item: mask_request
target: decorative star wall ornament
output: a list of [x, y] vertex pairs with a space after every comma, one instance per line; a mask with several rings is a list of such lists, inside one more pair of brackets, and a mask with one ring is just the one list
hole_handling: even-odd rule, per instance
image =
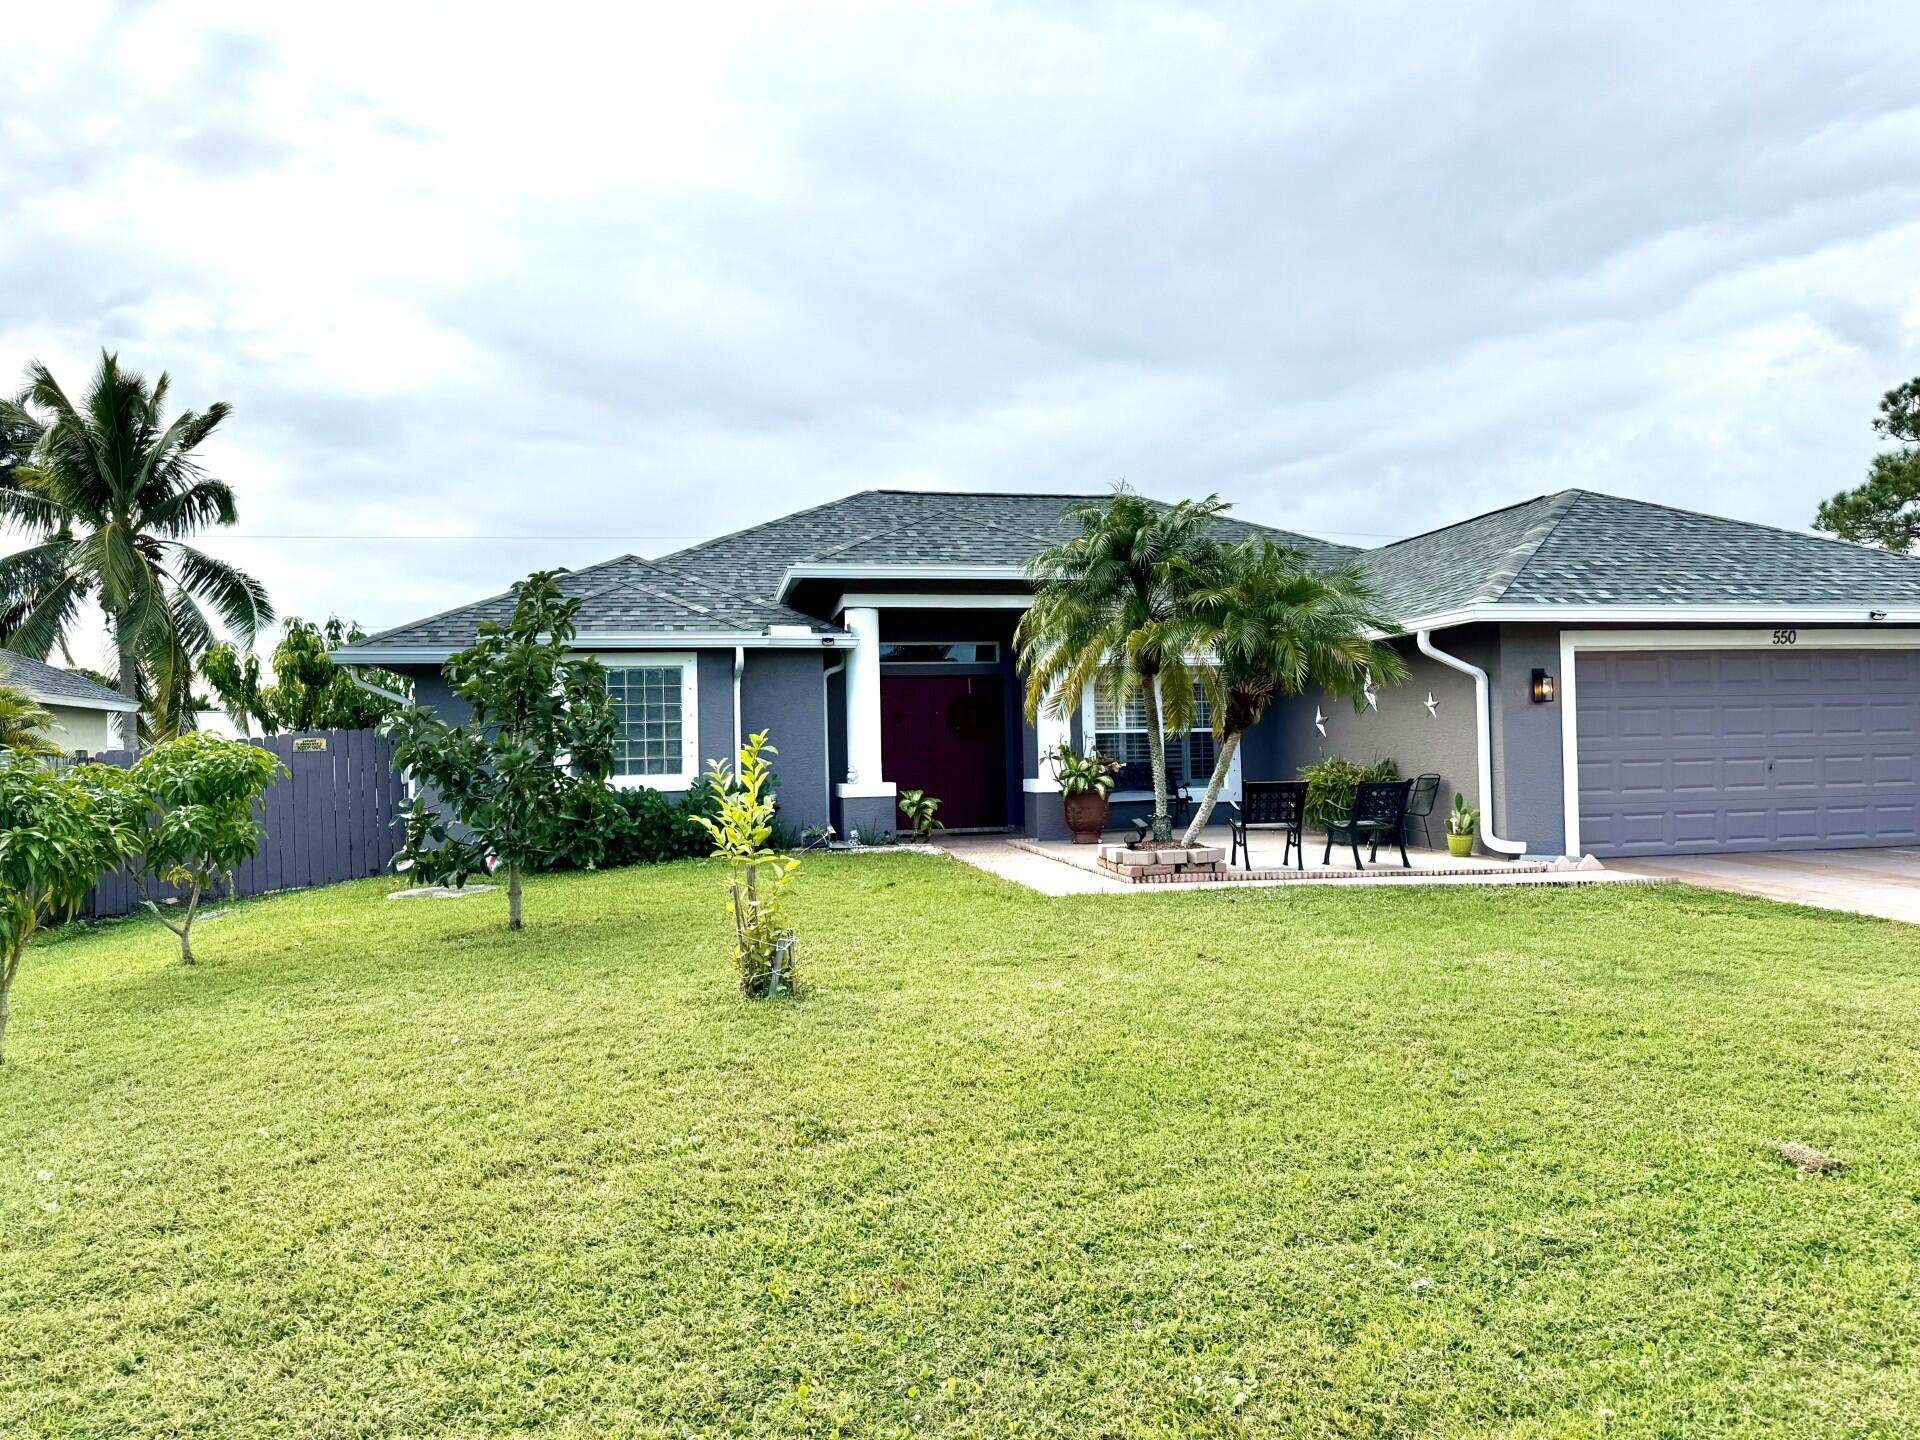
[[1326, 723], [1326, 718], [1317, 704], [1314, 722], [1316, 728], [1322, 737], [1327, 736]]
[[1369, 681], [1363, 690], [1364, 697], [1368, 707], [1376, 711], [1378, 710], [1378, 697], [1377, 692]]
[[1425, 707], [1431, 717], [1437, 718], [1437, 701], [1430, 691], [1429, 691], [1424, 702]]

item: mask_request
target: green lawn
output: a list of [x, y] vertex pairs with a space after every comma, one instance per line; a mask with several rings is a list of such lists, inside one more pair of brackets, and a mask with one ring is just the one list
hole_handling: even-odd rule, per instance
[[[940, 858], [810, 859], [797, 902], [809, 994], [798, 1003], [744, 1004], [730, 990], [717, 871], [703, 863], [532, 882], [526, 934], [505, 933], [503, 897], [394, 904], [380, 881], [247, 903], [195, 930], [196, 970], [150, 920], [55, 936], [27, 958], [0, 1088], [0, 1436], [776, 1435], [1907, 1436], [1920, 1428], [1920, 930], [1681, 889], [1305, 890], [1046, 900]], [[1797, 1137], [1850, 1159], [1842, 1176], [1802, 1177], [1767, 1147]]]

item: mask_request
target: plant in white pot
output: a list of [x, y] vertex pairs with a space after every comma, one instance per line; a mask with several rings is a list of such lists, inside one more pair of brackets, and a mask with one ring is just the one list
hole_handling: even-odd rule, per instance
[[1065, 818], [1075, 844], [1097, 844], [1107, 824], [1111, 797], [1120, 767], [1119, 763], [1094, 749], [1083, 756], [1076, 755], [1068, 744], [1062, 743], [1051, 754], [1050, 759], [1063, 796]]
[[1446, 823], [1447, 844], [1450, 855], [1457, 858], [1464, 858], [1471, 854], [1480, 813], [1477, 809], [1468, 806], [1462, 793], [1456, 792], [1453, 806]]

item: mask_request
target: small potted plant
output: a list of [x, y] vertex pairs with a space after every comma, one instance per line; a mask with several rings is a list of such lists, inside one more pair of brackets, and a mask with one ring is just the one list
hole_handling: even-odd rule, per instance
[[1050, 754], [1053, 768], [1062, 793], [1066, 821], [1075, 844], [1098, 844], [1107, 824], [1111, 795], [1120, 767], [1118, 762], [1095, 750], [1084, 756], [1076, 756], [1068, 744], [1063, 743]]
[[1456, 792], [1452, 809], [1446, 823], [1446, 835], [1449, 854], [1456, 858], [1465, 858], [1471, 854], [1480, 811], [1467, 805], [1463, 794]]
[[935, 813], [941, 805], [941, 800], [918, 789], [910, 789], [900, 793], [897, 800], [898, 807], [909, 823], [909, 830], [913, 840], [922, 843], [929, 842], [933, 829], [945, 829], [944, 824], [936, 818]]

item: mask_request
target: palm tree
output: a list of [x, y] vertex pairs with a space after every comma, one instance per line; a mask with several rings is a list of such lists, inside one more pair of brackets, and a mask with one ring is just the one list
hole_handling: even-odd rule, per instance
[[44, 365], [32, 364], [22, 400], [0, 403], [0, 431], [32, 433], [29, 456], [0, 487], [0, 519], [18, 524], [39, 542], [0, 560], [0, 639], [8, 649], [42, 660], [56, 645], [66, 654], [69, 634], [86, 600], [98, 601], [112, 633], [121, 692], [146, 703], [148, 733], [166, 736], [189, 724], [192, 665], [214, 640], [203, 602], [246, 644], [274, 615], [265, 590], [251, 575], [186, 543], [186, 538], [212, 525], [232, 525], [237, 519], [233, 491], [197, 464], [193, 454], [230, 412], [222, 402], [163, 421], [169, 381], [164, 372], [152, 386], [106, 353], [81, 406], [73, 404]]
[[1311, 685], [1364, 709], [1373, 686], [1403, 679], [1407, 669], [1397, 650], [1373, 637], [1395, 629], [1393, 621], [1374, 609], [1371, 587], [1358, 565], [1313, 572], [1304, 553], [1255, 536], [1224, 550], [1207, 569], [1182, 564], [1188, 582], [1180, 606], [1161, 627], [1161, 646], [1211, 656], [1212, 666], [1202, 671], [1201, 683], [1211, 702], [1219, 742], [1213, 774], [1181, 843], [1195, 845], [1211, 814], [1241, 739], [1276, 695], [1298, 695]]
[[[61, 749], [45, 732], [55, 724], [55, 717], [24, 691], [16, 687], [0, 683], [0, 751], [16, 751], [42, 755], [57, 755], [62, 753]], [[0, 665], [0, 677], [4, 676], [4, 667]]]
[[1213, 523], [1227, 507], [1216, 495], [1167, 508], [1154, 506], [1122, 484], [1108, 501], [1071, 507], [1081, 533], [1036, 555], [1026, 569], [1037, 592], [1014, 637], [1027, 679], [1025, 708], [1030, 721], [1045, 707], [1056, 715], [1070, 714], [1088, 685], [1098, 683], [1119, 709], [1137, 692], [1143, 701], [1154, 795], [1153, 838], [1171, 840], [1164, 741], [1166, 730], [1186, 728], [1194, 716], [1194, 677], [1183, 648], [1163, 643], [1167, 623], [1180, 611], [1182, 587], [1190, 575], [1205, 574], [1219, 547], [1209, 534]]

